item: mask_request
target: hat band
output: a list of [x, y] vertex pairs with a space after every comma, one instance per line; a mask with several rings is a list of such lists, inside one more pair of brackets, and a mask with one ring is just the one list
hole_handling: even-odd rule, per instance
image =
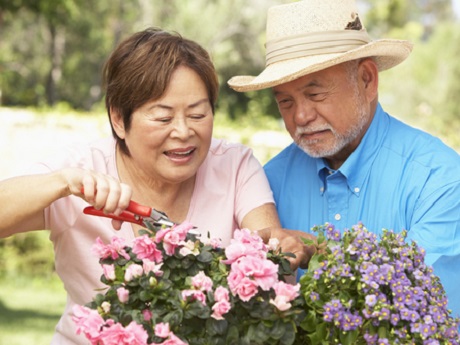
[[315, 32], [287, 37], [275, 40], [268, 41], [266, 44], [266, 66], [273, 63], [290, 59], [322, 54], [344, 53], [364, 45], [371, 41], [369, 36], [365, 30], [358, 31], [356, 30], [337, 30], [335, 31]]

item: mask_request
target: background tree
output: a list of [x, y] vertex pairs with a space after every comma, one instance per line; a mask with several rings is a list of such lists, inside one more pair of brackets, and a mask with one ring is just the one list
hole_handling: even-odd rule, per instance
[[[100, 87], [102, 65], [110, 52], [121, 39], [134, 32], [150, 26], [158, 26], [179, 32], [186, 37], [197, 41], [210, 51], [217, 68], [221, 85], [217, 112], [233, 119], [256, 119], [263, 115], [278, 117], [278, 112], [270, 91], [239, 93], [232, 91], [225, 82], [235, 74], [258, 74], [264, 67], [265, 24], [267, 8], [273, 5], [292, 2], [288, 0], [193, 0], [140, 0], [132, 1], [114, 0], [107, 2], [83, 0], [0, 0], [0, 103], [7, 106], [47, 106], [63, 103], [74, 109], [90, 110], [101, 106], [103, 97]], [[458, 104], [455, 100], [460, 89], [458, 49], [459, 45], [459, 23], [452, 13], [452, 0], [358, 0], [366, 26], [372, 37], [408, 38], [416, 44], [413, 53], [407, 62], [383, 74], [380, 98], [389, 111], [437, 134], [442, 134], [450, 144], [460, 148], [458, 135], [450, 129], [458, 128], [459, 116]]]

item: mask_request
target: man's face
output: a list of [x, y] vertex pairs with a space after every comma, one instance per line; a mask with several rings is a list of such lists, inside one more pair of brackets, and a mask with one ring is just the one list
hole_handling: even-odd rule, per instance
[[372, 119], [373, 112], [365, 90], [365, 80], [361, 77], [363, 73], [363, 68], [357, 61], [353, 61], [328, 68], [302, 77], [293, 81], [274, 87], [273, 91], [282, 117], [288, 131], [298, 146], [312, 157], [324, 157], [331, 163], [331, 167], [339, 167], [356, 148], [359, 144]]

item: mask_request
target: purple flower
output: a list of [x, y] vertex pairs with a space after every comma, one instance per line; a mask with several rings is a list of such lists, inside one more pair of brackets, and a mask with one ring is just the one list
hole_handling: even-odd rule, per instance
[[313, 301], [318, 301], [320, 297], [318, 293], [314, 292], [311, 292], [310, 295], [310, 299]]
[[377, 334], [371, 335], [369, 333], [365, 333], [364, 336], [365, 341], [366, 339], [367, 344], [375, 344], [378, 338], [378, 336]]
[[371, 294], [373, 295], [368, 295], [365, 297], [365, 301], [366, 305], [370, 306], [368, 307], [372, 307], [377, 303], [377, 299], [376, 295], [375, 295]]
[[428, 324], [424, 323], [421, 325], [420, 332], [423, 338], [427, 338], [437, 332], [437, 325], [434, 323]]
[[396, 326], [399, 322], [400, 318], [398, 314], [396, 313], [394, 313], [390, 315], [390, 321], [393, 326]]

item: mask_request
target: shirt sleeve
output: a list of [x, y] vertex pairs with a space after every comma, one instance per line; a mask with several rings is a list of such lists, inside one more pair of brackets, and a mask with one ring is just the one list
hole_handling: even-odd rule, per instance
[[408, 234], [408, 239], [416, 241], [418, 245], [426, 250], [425, 263], [433, 268], [435, 273], [440, 279], [448, 298], [448, 307], [451, 309], [454, 316], [460, 316], [460, 294], [458, 294], [458, 289], [460, 282], [460, 182], [454, 182], [443, 187], [437, 188], [422, 201], [415, 211], [413, 224]]
[[252, 150], [246, 148], [243, 153], [237, 172], [236, 182], [237, 186], [235, 200], [235, 215], [239, 224], [241, 224], [242, 220], [249, 212], [258, 207], [268, 203], [274, 203], [273, 194], [271, 190], [265, 173], [260, 163], [253, 155]]

